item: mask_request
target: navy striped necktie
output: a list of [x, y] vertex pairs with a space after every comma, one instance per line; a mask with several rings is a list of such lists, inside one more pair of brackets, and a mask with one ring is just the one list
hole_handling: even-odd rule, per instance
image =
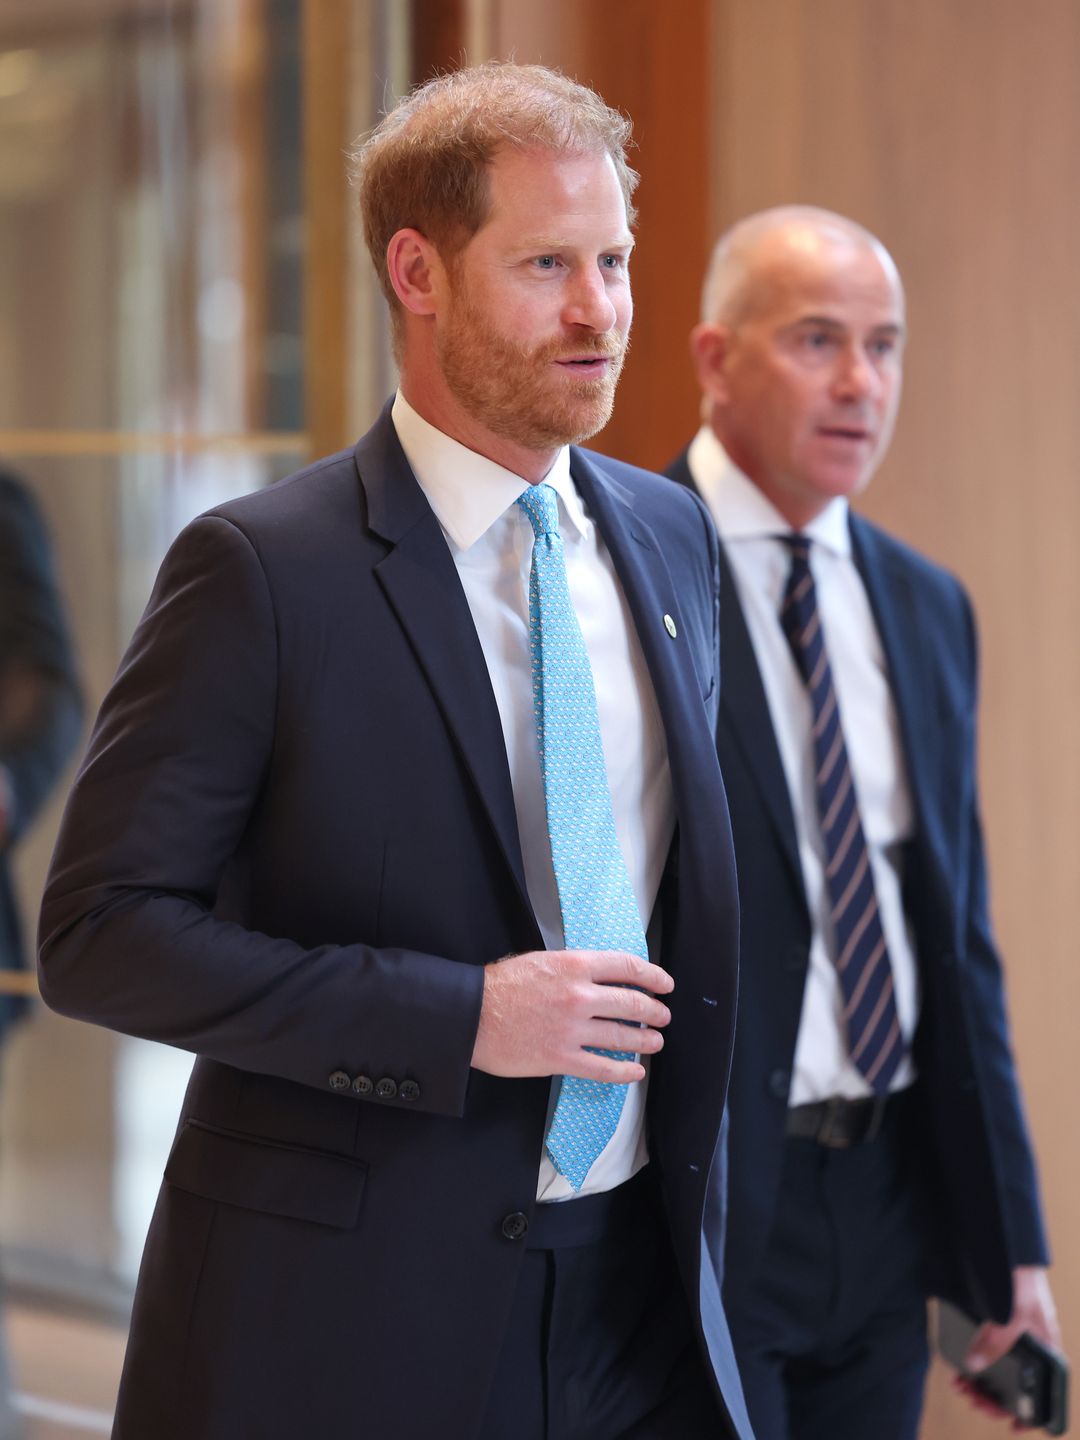
[[834, 935], [834, 962], [839, 975], [850, 1058], [876, 1094], [885, 1095], [905, 1051], [893, 990], [893, 974], [882, 926], [865, 839], [809, 563], [810, 539], [797, 532], [781, 537], [791, 550], [792, 562], [781, 610], [780, 621], [811, 700], [817, 805], [824, 846], [826, 880]]

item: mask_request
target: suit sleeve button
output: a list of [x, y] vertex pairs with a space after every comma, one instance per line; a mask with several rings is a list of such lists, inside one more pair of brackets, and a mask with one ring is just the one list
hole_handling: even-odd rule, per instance
[[790, 1088], [790, 1073], [782, 1068], [772, 1071], [768, 1080], [769, 1093], [777, 1100], [787, 1100]]
[[512, 1212], [504, 1217], [501, 1224], [501, 1232], [506, 1239], [516, 1241], [524, 1237], [528, 1229], [528, 1217], [522, 1212]]
[[418, 1083], [413, 1080], [406, 1080], [401, 1083], [398, 1091], [400, 1098], [406, 1101], [414, 1101], [420, 1098], [421, 1093], [421, 1089]]
[[375, 1087], [375, 1092], [377, 1097], [384, 1100], [394, 1098], [398, 1092], [397, 1084], [394, 1079], [387, 1077], [383, 1077], [377, 1083]]
[[360, 1074], [354, 1077], [351, 1083], [353, 1091], [358, 1095], [362, 1097], [366, 1097], [370, 1095], [374, 1088], [373, 1082], [368, 1076]]
[[328, 1082], [331, 1089], [336, 1091], [340, 1091], [348, 1088], [350, 1084], [350, 1078], [343, 1070], [336, 1070], [330, 1074]]

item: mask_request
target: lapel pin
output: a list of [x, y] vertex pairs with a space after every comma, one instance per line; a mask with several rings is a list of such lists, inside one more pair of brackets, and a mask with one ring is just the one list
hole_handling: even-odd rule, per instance
[[663, 617], [664, 624], [669, 636], [674, 640], [677, 636], [677, 628], [674, 620], [670, 614], [665, 613]]

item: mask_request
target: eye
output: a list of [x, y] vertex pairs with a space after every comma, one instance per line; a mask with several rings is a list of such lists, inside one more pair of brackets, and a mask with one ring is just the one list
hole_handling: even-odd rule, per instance
[[877, 357], [885, 357], [893, 353], [897, 347], [897, 341], [895, 337], [888, 336], [879, 338], [871, 342], [869, 346], [870, 353]]
[[624, 256], [616, 254], [608, 254], [600, 257], [600, 264], [601, 268], [612, 271], [616, 271], [625, 267], [628, 263], [628, 258]]
[[554, 255], [543, 255], [535, 257], [534, 263], [540, 270], [552, 270], [556, 267], [557, 259]]
[[802, 339], [805, 346], [812, 350], [822, 350], [826, 348], [832, 343], [833, 339], [831, 332], [824, 330], [811, 330], [804, 333]]

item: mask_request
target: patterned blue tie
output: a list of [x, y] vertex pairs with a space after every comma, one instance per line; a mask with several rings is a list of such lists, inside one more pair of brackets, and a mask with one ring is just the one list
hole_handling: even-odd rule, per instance
[[880, 918], [875, 889], [816, 599], [814, 582], [809, 563], [810, 540], [803, 534], [781, 537], [791, 550], [792, 562], [781, 611], [781, 623], [811, 700], [817, 801], [826, 861], [826, 880], [835, 935], [835, 962], [841, 986], [850, 1058], [876, 1094], [885, 1094], [905, 1051], [893, 991], [893, 975]]
[[[534, 530], [529, 612], [535, 721], [538, 735], [550, 844], [567, 949], [625, 950], [647, 959], [646, 940], [630, 879], [618, 844], [603, 753], [592, 672], [568, 586], [555, 490], [543, 483], [526, 490], [518, 500]], [[575, 1191], [581, 1189], [589, 1170], [614, 1135], [625, 1101], [627, 1085], [564, 1076], [545, 1144], [551, 1160]], [[630, 1060], [634, 1052], [602, 1052]]]

